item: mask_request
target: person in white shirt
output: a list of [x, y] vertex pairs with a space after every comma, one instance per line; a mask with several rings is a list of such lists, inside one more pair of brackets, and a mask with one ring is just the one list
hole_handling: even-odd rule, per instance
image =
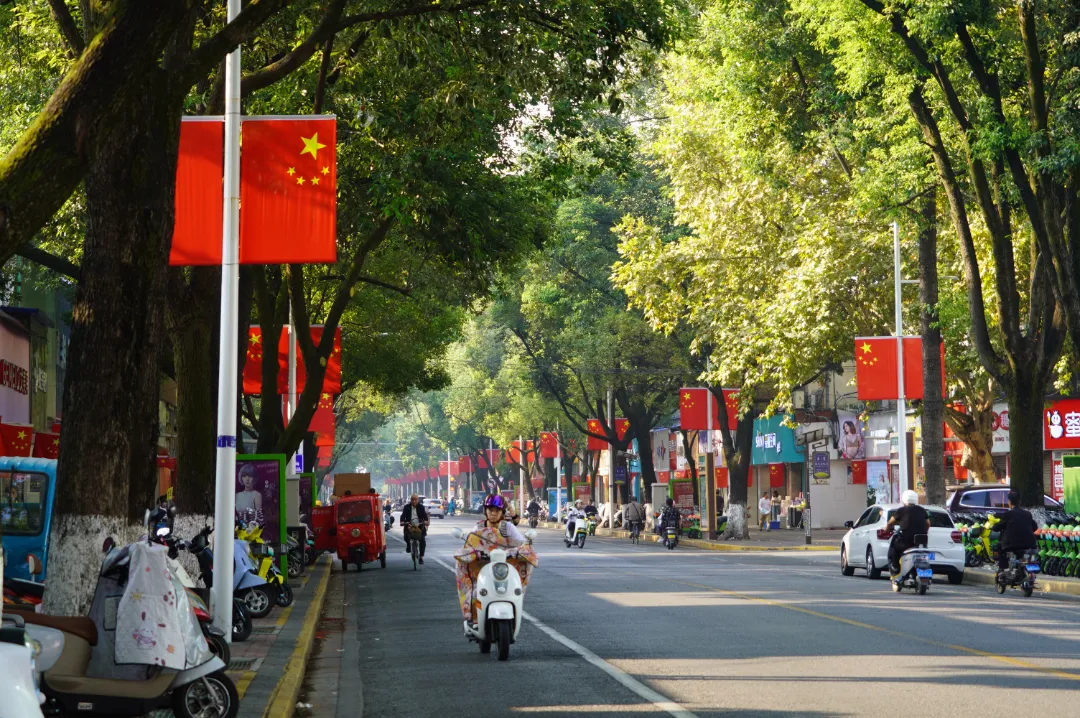
[[771, 516], [772, 504], [768, 491], [764, 491], [758, 505], [762, 523], [762, 531], [768, 531]]
[[573, 541], [575, 534], [577, 522], [585, 519], [585, 514], [583, 510], [581, 501], [577, 500], [572, 507], [568, 508], [566, 519], [566, 540]]

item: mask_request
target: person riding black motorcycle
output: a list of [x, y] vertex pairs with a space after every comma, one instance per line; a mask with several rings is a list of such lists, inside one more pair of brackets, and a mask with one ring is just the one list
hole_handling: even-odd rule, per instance
[[888, 522], [887, 527], [895, 527], [900, 530], [895, 531], [888, 552], [888, 558], [892, 580], [899, 578], [901, 557], [905, 551], [917, 545], [916, 536], [927, 536], [930, 528], [930, 521], [928, 512], [918, 504], [918, 494], [912, 490], [905, 490], [902, 495], [903, 506], [896, 510]]
[[419, 555], [418, 559], [420, 564], [424, 563], [423, 559], [426, 547], [426, 534], [430, 520], [427, 510], [420, 501], [418, 494], [413, 494], [410, 499], [410, 503], [405, 505], [401, 513], [400, 520], [406, 544], [406, 553], [409, 553], [409, 529], [414, 516], [418, 519], [421, 532], [421, 536], [419, 540]]
[[1025, 552], [1039, 547], [1035, 532], [1038, 526], [1030, 512], [1018, 506], [1020, 500], [1019, 495], [1016, 491], [1008, 491], [1009, 510], [999, 516], [1000, 522], [997, 527], [1000, 532], [1000, 552], [998, 558], [998, 565], [1000, 571], [1008, 571], [1011, 554], [1022, 559]]
[[595, 518], [599, 512], [597, 507], [591, 502], [584, 507], [584, 514], [586, 518]]
[[662, 536], [666, 535], [666, 530], [668, 526], [673, 526], [678, 531], [681, 518], [680, 512], [676, 509], [672, 498], [668, 498], [662, 512], [660, 519], [660, 528]]

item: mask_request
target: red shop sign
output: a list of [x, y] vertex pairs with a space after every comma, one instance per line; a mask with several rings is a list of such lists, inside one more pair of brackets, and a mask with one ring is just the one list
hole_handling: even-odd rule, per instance
[[1044, 423], [1044, 449], [1049, 450], [1056, 450], [1080, 448], [1080, 399], [1064, 399], [1053, 402], [1043, 413]]

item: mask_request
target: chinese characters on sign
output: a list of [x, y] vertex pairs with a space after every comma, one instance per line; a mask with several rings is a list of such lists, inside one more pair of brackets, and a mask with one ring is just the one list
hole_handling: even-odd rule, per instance
[[27, 394], [29, 386], [29, 375], [27, 370], [12, 363], [6, 360], [0, 360], [0, 385], [8, 387], [21, 394]]

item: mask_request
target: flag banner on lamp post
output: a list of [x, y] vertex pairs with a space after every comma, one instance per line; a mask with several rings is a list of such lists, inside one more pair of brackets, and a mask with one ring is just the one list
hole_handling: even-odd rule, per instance
[[[260, 326], [254, 325], [249, 327], [247, 351], [243, 372], [243, 390], [245, 394], [262, 395], [262, 363], [265, 341]], [[341, 393], [341, 327], [335, 330], [334, 345], [328, 360], [323, 382], [323, 393], [336, 394]], [[289, 393], [288, 378], [288, 328], [283, 326], [278, 342], [278, 369], [276, 393], [285, 395]], [[296, 359], [297, 394], [302, 393], [306, 382], [306, 371], [302, 354], [297, 350]], [[314, 324], [310, 329], [312, 341], [316, 346], [321, 342], [323, 326]]]
[[[334, 394], [341, 394], [341, 327], [336, 327], [332, 351], [328, 359], [323, 382], [323, 392]], [[278, 393], [287, 394], [289, 390], [288, 361], [289, 349], [288, 332], [284, 327], [279, 339], [278, 352], [279, 371], [278, 376]], [[296, 357], [296, 392], [301, 394], [305, 387], [306, 371], [302, 354], [297, 346]], [[309, 328], [312, 342], [317, 348], [322, 339], [323, 331], [323, 325], [313, 325]]]
[[[328, 263], [336, 262], [336, 118], [331, 116], [243, 117], [240, 184], [239, 260], [241, 264]], [[170, 254], [171, 266], [222, 264], [221, 226], [224, 204], [221, 188], [224, 171], [224, 117], [207, 118], [185, 118], [181, 125], [176, 183], [176, 222]]]
[[[896, 337], [858, 337], [855, 341], [857, 396], [860, 401], [881, 400], [895, 400], [899, 398], [897, 343]], [[922, 337], [904, 337], [903, 342], [904, 372], [904, 398], [910, 400], [922, 400], [924, 393], [922, 363]], [[945, 352], [943, 343], [940, 348], [942, 372], [942, 391], [945, 396]]]
[[[709, 430], [706, 406], [709, 402], [710, 389], [702, 387], [685, 387], [680, 390], [680, 430], [685, 431], [692, 431]], [[737, 424], [738, 412], [738, 398], [736, 389], [723, 389], [722, 393], [727, 413], [729, 430], [734, 430]], [[713, 416], [711, 429], [717, 431], [721, 429], [720, 425], [719, 402], [713, 396], [711, 402]]]
[[460, 456], [458, 460], [458, 467], [461, 473], [468, 473], [473, 471], [472, 460], [471, 456]]
[[173, 266], [202, 265], [220, 265], [222, 258], [222, 219], [224, 211], [222, 184], [224, 169], [224, 117], [187, 118], [181, 123], [174, 206], [175, 220], [169, 262]]
[[540, 432], [540, 454], [541, 458], [557, 458], [559, 454], [558, 445], [558, 436], [556, 432]]
[[624, 439], [629, 428], [629, 420], [625, 418], [616, 418], [615, 421], [616, 435], [618, 440], [621, 441]]
[[[592, 451], [598, 451], [607, 449], [608, 442], [603, 439], [595, 437], [590, 434], [587, 437], [587, 450]], [[587, 428], [589, 432], [602, 435], [605, 433], [602, 424], [599, 419], [589, 419], [587, 422]]]

